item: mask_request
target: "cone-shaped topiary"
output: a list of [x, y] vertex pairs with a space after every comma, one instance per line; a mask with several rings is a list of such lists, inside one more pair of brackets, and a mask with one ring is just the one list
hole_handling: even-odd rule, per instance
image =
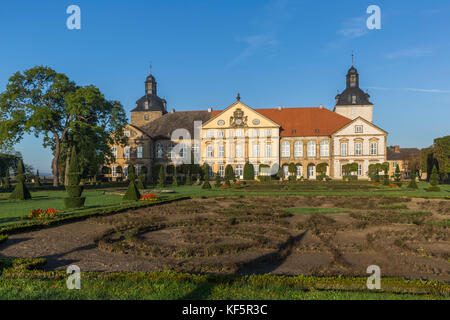
[[204, 169], [204, 182], [202, 186], [202, 189], [211, 189], [211, 186], [209, 182], [209, 177], [210, 179], [209, 172], [209, 168], [208, 164], [205, 164]]
[[218, 172], [215, 177], [215, 187], [217, 188], [221, 186], [221, 178]]
[[161, 166], [159, 171], [158, 182], [157, 186], [160, 187], [165, 187], [165, 175], [164, 168], [165, 167]]
[[172, 186], [177, 187], [178, 185], [178, 181], [177, 168], [175, 165], [174, 170], [173, 177], [173, 181]]
[[408, 183], [408, 188], [413, 189], [418, 189], [418, 187], [416, 181], [416, 170], [415, 166], [411, 166], [410, 179], [411, 179], [409, 185]]
[[79, 159], [76, 150], [75, 145], [72, 149], [71, 154], [69, 166], [68, 179], [68, 184], [65, 188], [68, 195], [68, 197], [63, 199], [65, 208], [76, 208], [83, 207], [85, 202], [86, 197], [81, 197], [83, 190], [83, 186], [79, 186], [81, 179], [81, 172], [79, 164]]
[[37, 187], [41, 186], [39, 174], [39, 170], [37, 170], [35, 177], [35, 187]]
[[186, 177], [186, 181], [185, 184], [188, 185], [192, 185], [191, 173], [190, 169], [188, 169]]
[[25, 182], [24, 167], [23, 161], [21, 158], [18, 163], [18, 165], [16, 175], [17, 184], [14, 189], [10, 196], [10, 199], [19, 200], [26, 200], [31, 199], [31, 195], [24, 182]]
[[138, 182], [137, 187], [140, 189], [146, 189], [146, 174], [144, 173], [140, 173], [138, 178]]
[[140, 193], [137, 186], [135, 181], [134, 180], [130, 180], [127, 191], [123, 198], [123, 200], [138, 201], [140, 198]]
[[428, 188], [427, 191], [440, 191], [440, 187], [438, 187], [439, 179], [439, 174], [438, 174], [436, 166], [434, 166], [432, 170], [432, 175], [431, 173], [430, 181], [431, 187]]

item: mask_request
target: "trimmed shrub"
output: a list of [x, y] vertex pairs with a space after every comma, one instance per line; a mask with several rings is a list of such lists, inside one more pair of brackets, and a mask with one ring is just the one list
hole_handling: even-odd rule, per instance
[[209, 177], [210, 179], [209, 172], [209, 168], [208, 164], [205, 164], [204, 167], [204, 182], [202, 186], [202, 189], [211, 189], [211, 186], [209, 182]]
[[228, 164], [225, 169], [225, 179], [228, 180], [235, 180], [235, 173], [232, 166], [229, 164]]
[[297, 169], [295, 164], [291, 162], [290, 164], [289, 162], [288, 168], [289, 176], [295, 176]]
[[189, 169], [188, 168], [186, 176], [186, 180], [185, 184], [188, 185], [192, 185], [191, 170]]
[[418, 187], [416, 181], [416, 170], [414, 165], [411, 166], [410, 179], [410, 183], [408, 184], [408, 188], [413, 189], [418, 189]]
[[388, 174], [384, 174], [384, 180], [383, 185], [388, 186], [390, 185], [389, 175]]
[[24, 167], [23, 161], [21, 158], [18, 163], [18, 165], [16, 175], [17, 184], [14, 189], [9, 198], [15, 200], [27, 200], [32, 198], [30, 193], [25, 184], [23, 183], [25, 182]]
[[177, 187], [178, 185], [178, 176], [177, 172], [178, 170], [176, 166], [175, 165], [173, 175], [173, 179], [172, 186]]
[[434, 166], [432, 170], [432, 173], [430, 179], [430, 183], [431, 187], [428, 188], [427, 191], [440, 191], [440, 187], [438, 187], [439, 181], [439, 174], [438, 174], [436, 166]]
[[72, 149], [70, 161], [69, 165], [68, 180], [68, 184], [69, 185], [65, 186], [68, 197], [63, 199], [65, 208], [67, 209], [72, 208], [79, 208], [84, 206], [85, 201], [86, 197], [80, 197], [83, 191], [83, 187], [78, 184], [80, 184], [81, 176], [79, 161], [75, 146]]
[[244, 175], [243, 173], [244, 180], [254, 180], [254, 165], [248, 162], [244, 164]]
[[215, 177], [215, 187], [217, 188], [221, 186], [221, 178], [218, 172]]
[[137, 201], [140, 199], [140, 193], [137, 186], [135, 181], [134, 180], [130, 180], [130, 182], [127, 191], [124, 196], [123, 199], [124, 200]]
[[166, 182], [165, 179], [165, 175], [164, 168], [165, 167], [161, 166], [159, 171], [158, 182], [157, 186], [160, 187], [165, 187]]
[[402, 186], [401, 179], [401, 175], [399, 167], [399, 165], [397, 165], [395, 171], [393, 175], [393, 177], [395, 184], [396, 184], [400, 187]]

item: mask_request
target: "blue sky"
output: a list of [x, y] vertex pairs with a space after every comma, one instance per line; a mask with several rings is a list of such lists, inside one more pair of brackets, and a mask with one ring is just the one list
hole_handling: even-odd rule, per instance
[[[235, 101], [236, 93], [240, 92], [243, 102], [252, 107], [295, 106], [317, 106], [321, 103], [332, 110], [335, 95], [345, 87], [345, 74], [351, 64], [351, 51], [355, 52], [355, 64], [360, 74], [360, 87], [370, 93], [374, 104], [374, 122], [389, 133], [388, 143], [409, 147], [424, 147], [432, 144], [434, 137], [449, 135], [450, 101], [450, 22], [448, 18], [450, 2], [445, 0], [425, 1], [360, 1], [356, 0], [334, 1], [245, 0], [207, 1], [103, 1], [24, 0], [3, 2], [0, 14], [0, 36], [2, 43], [0, 54], [0, 91], [4, 90], [8, 79], [14, 72], [38, 65], [47, 65], [67, 75], [81, 85], [95, 84], [108, 98], [121, 101], [127, 111], [132, 109], [136, 100], [143, 95], [145, 78], [148, 74], [150, 61], [153, 65], [153, 73], [158, 80], [158, 94], [168, 100], [168, 108], [180, 110], [215, 108], [222, 109]], [[44, 172], [50, 172], [51, 152], [42, 148], [41, 140], [26, 136], [16, 149], [22, 152], [27, 163]], [[71, 3], [81, 7], [81, 30], [67, 30], [66, 25], [66, 9]], [[381, 8], [381, 30], [366, 29], [367, 7], [373, 3]]]

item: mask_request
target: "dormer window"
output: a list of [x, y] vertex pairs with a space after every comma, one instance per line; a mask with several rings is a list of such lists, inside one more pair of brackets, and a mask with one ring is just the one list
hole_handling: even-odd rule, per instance
[[359, 125], [355, 126], [355, 133], [363, 133], [363, 126]]
[[356, 75], [351, 75], [350, 78], [350, 85], [351, 87], [355, 87], [356, 85]]
[[357, 103], [357, 99], [356, 95], [352, 95], [351, 100], [352, 98], [352, 104], [356, 104]]
[[144, 107], [147, 111], [149, 107], [148, 102], [149, 101], [145, 101], [144, 106]]

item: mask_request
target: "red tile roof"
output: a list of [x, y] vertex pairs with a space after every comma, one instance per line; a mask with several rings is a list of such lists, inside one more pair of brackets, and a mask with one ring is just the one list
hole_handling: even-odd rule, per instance
[[[281, 126], [280, 137], [302, 136], [328, 136], [352, 121], [351, 119], [347, 118], [325, 108], [313, 107], [308, 108], [282, 108], [281, 110], [277, 109], [253, 109], [257, 112], [270, 119]], [[223, 111], [212, 111], [212, 117], [214, 117]]]

